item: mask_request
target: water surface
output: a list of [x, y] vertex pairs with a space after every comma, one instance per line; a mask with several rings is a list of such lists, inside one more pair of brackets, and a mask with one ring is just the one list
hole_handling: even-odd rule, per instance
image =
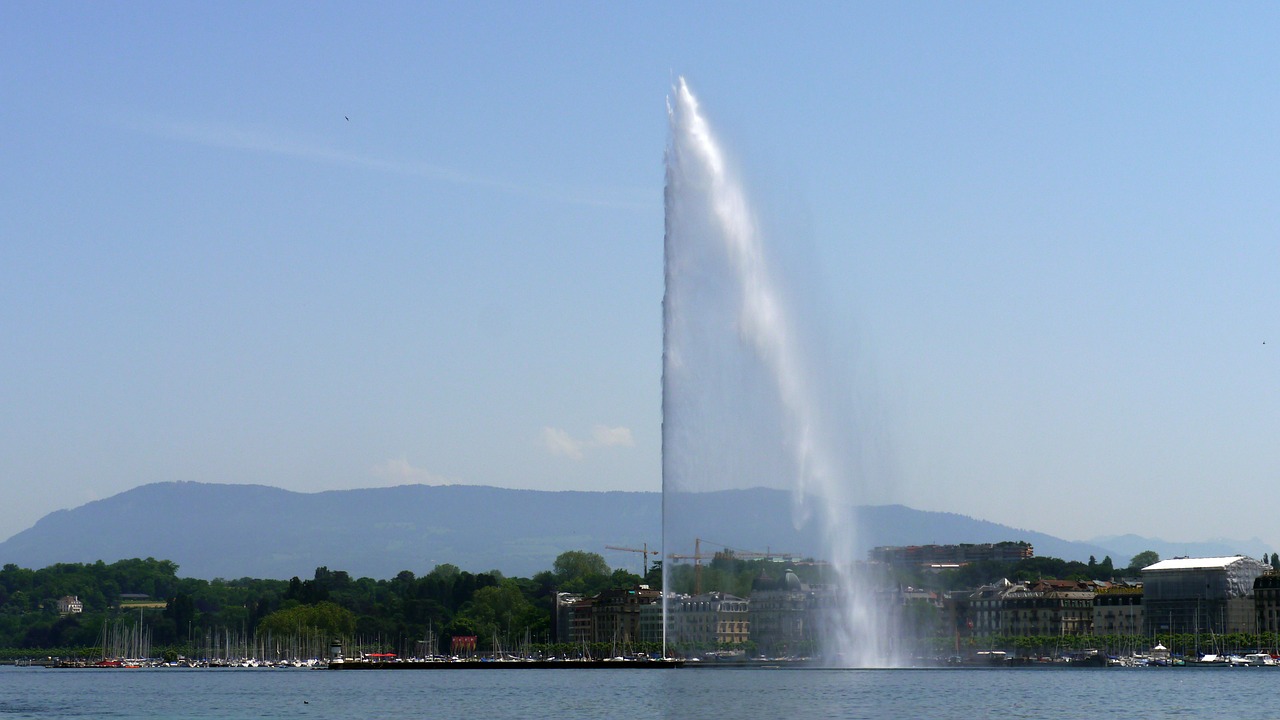
[[771, 718], [797, 717], [966, 719], [997, 716], [1004, 718], [1091, 717], [1122, 714], [1142, 718], [1230, 717], [1234, 720], [1277, 717], [1275, 686], [1280, 684], [1280, 668], [836, 670], [764, 669], [449, 671], [345, 671], [237, 669], [63, 670], [0, 667], [0, 720], [23, 718], [229, 719], [252, 718], [331, 718], [458, 717], [511, 718]]

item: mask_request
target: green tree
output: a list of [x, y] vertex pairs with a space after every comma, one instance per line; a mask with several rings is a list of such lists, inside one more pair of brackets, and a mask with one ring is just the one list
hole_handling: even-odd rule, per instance
[[436, 565], [430, 573], [425, 578], [432, 579], [450, 586], [460, 575], [461, 571], [456, 565], [445, 563]]
[[1160, 560], [1159, 556], [1155, 551], [1147, 550], [1134, 555], [1130, 562], [1126, 572], [1132, 574], [1136, 574], [1143, 568], [1156, 563]]
[[628, 589], [633, 588], [638, 585], [643, 584], [643, 578], [622, 568], [613, 571], [609, 577], [609, 587], [619, 589]]
[[608, 586], [609, 567], [601, 555], [583, 551], [567, 551], [558, 555], [553, 564], [553, 574], [559, 588], [563, 591], [571, 592], [594, 593]]
[[339, 635], [350, 635], [356, 630], [356, 615], [350, 610], [328, 601], [324, 601], [311, 605], [301, 605], [271, 613], [262, 619], [257, 626], [258, 634], [269, 633], [281, 637], [315, 631]]
[[647, 584], [652, 588], [659, 590], [663, 590], [663, 561], [657, 560], [652, 563], [650, 568], [645, 577], [645, 584]]
[[187, 638], [193, 631], [196, 612], [194, 600], [189, 594], [180, 593], [168, 599], [164, 613], [164, 617], [172, 621], [177, 632], [180, 637]]
[[507, 580], [500, 584], [486, 587], [477, 590], [462, 611], [462, 615], [473, 620], [479, 635], [487, 642], [496, 636], [506, 638], [508, 647], [513, 637], [522, 636], [525, 629], [533, 621], [532, 614], [533, 607], [526, 598], [515, 581]]

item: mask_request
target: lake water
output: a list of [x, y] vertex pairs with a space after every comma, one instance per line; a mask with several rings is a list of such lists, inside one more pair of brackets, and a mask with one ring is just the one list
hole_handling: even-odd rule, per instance
[[1242, 720], [1280, 717], [1280, 668], [1004, 669], [868, 670], [754, 669], [445, 671], [350, 671], [234, 669], [69, 670], [0, 667], [0, 718], [194, 718], [216, 720], [235, 718], [558, 718], [779, 718], [792, 717], [961, 719], [980, 717], [1031, 718], [1121, 715], [1143, 718], [1192, 718], [1225, 717]]

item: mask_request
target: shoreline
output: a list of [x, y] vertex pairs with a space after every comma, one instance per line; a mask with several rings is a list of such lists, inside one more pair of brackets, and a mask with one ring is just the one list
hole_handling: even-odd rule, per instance
[[673, 669], [687, 666], [684, 660], [571, 660], [557, 661], [535, 660], [497, 661], [373, 661], [348, 660], [341, 662], [330, 662], [328, 670], [508, 670], [531, 669]]

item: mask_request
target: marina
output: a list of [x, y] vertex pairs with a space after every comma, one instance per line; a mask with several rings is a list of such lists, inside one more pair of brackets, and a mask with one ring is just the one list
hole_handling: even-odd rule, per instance
[[424, 660], [388, 661], [354, 661], [332, 662], [327, 665], [329, 670], [557, 670], [612, 669], [639, 670], [670, 669], [684, 667], [686, 662], [679, 660], [647, 659], [643, 660], [617, 658], [600, 660], [583, 659], [579, 660], [507, 660], [428, 661]]

